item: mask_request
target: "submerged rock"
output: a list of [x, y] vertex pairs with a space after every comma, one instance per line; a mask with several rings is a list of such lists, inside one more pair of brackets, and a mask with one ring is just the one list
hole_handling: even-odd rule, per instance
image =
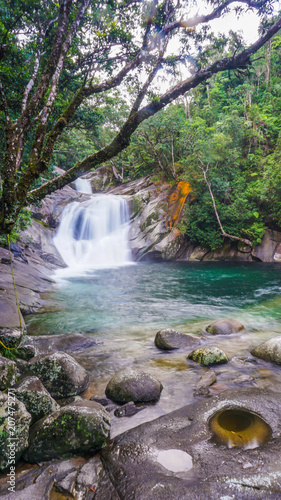
[[25, 405], [28, 411], [32, 417], [32, 424], [47, 415], [59, 409], [59, 406], [49, 393], [45, 388], [39, 378], [35, 376], [30, 376], [32, 377], [27, 377], [23, 380], [15, 385], [13, 389], [16, 397]]
[[83, 455], [87, 452], [93, 452], [103, 447], [106, 443], [110, 430], [110, 417], [103, 407], [97, 403], [86, 400], [82, 400], [64, 407], [41, 420], [32, 427], [30, 433], [30, 444], [28, 449], [24, 454], [24, 460], [32, 463], [49, 460], [55, 458], [66, 458], [74, 454], [79, 454]]
[[281, 364], [281, 336], [277, 337], [275, 337], [259, 345], [252, 350], [251, 353], [254, 356], [261, 359], [278, 364]]
[[194, 392], [194, 395], [208, 395], [209, 391], [208, 387], [215, 383], [217, 379], [216, 374], [212, 371], [210, 369], [206, 369], [205, 373], [202, 375], [198, 383]]
[[0, 393], [0, 469], [3, 470], [11, 463], [14, 465], [28, 446], [28, 440], [29, 428], [31, 420], [31, 416], [26, 409], [23, 403], [22, 403], [15, 398], [12, 390], [8, 394]]
[[225, 319], [219, 320], [213, 323], [206, 328], [207, 332], [212, 334], [213, 335], [225, 335], [229, 334], [236, 333], [245, 329], [243, 325], [238, 321], [234, 319], [230, 318], [229, 319]]
[[224, 352], [220, 349], [217, 347], [213, 347], [209, 348], [203, 348], [192, 351], [187, 357], [198, 363], [202, 365], [207, 366], [215, 364], [227, 363], [228, 362], [228, 358]]
[[102, 396], [94, 395], [89, 398], [90, 401], [94, 401], [100, 404], [105, 407], [112, 404], [111, 400], [104, 397]]
[[191, 336], [183, 334], [171, 328], [169, 328], [158, 331], [155, 337], [155, 344], [157, 348], [164, 350], [171, 350], [178, 349], [183, 347], [192, 348], [196, 346], [196, 345], [200, 343], [199, 339], [197, 339]]
[[114, 375], [107, 385], [105, 392], [107, 397], [116, 402], [121, 403], [126, 403], [131, 401], [136, 402], [146, 402], [157, 401], [160, 397], [161, 392], [163, 388], [162, 384], [156, 378], [149, 374], [143, 372], [139, 372], [131, 370], [125, 370]]
[[135, 405], [133, 401], [130, 401], [132, 402], [127, 403], [120, 408], [116, 408], [114, 412], [114, 415], [118, 417], [118, 418], [125, 417], [133, 416], [134, 415], [143, 409], [147, 407], [146, 406], [138, 407]]
[[78, 364], [74, 358], [67, 354], [62, 352], [57, 352], [49, 355], [39, 355], [32, 359], [28, 364], [28, 368], [30, 372], [38, 377], [53, 397], [58, 398], [62, 398], [76, 395], [84, 391], [87, 387], [89, 383], [89, 378], [87, 372], [82, 366]]
[[10, 387], [15, 384], [19, 375], [19, 372], [17, 368], [16, 362], [15, 362], [0, 355], [0, 390], [4, 391], [8, 389]]

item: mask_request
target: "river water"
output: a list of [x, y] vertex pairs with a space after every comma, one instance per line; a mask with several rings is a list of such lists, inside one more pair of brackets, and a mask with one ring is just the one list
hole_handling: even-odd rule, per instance
[[[132, 368], [146, 371], [156, 376], [164, 386], [160, 401], [130, 418], [113, 419], [113, 435], [144, 421], [149, 420], [196, 400], [193, 391], [204, 370], [194, 362], [186, 359], [188, 352], [181, 350], [166, 352], [158, 350], [154, 345], [154, 338], [157, 331], [165, 327], [172, 327], [183, 333], [192, 334], [201, 338], [203, 344], [221, 347], [230, 358], [229, 363], [211, 368], [217, 375], [217, 382], [210, 390], [212, 395], [229, 388], [240, 387], [243, 376], [248, 379], [242, 384], [274, 388], [281, 391], [281, 367], [258, 360], [250, 356], [250, 349], [264, 340], [281, 334], [281, 265], [258, 263], [179, 263], [140, 263], [106, 269], [92, 269], [80, 276], [58, 277], [56, 286], [49, 296], [53, 306], [53, 311], [27, 317], [28, 333], [35, 335], [81, 332], [95, 338], [97, 345], [81, 353], [74, 353], [74, 357], [90, 372], [91, 385], [83, 397], [89, 397], [94, 394], [103, 395], [107, 382], [114, 373], [125, 368]], [[216, 337], [202, 333], [205, 327], [215, 320], [227, 317], [237, 318], [247, 329], [237, 334]]]

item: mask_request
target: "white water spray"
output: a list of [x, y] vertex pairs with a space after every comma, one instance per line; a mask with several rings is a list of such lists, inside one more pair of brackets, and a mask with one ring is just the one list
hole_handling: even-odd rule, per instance
[[77, 191], [88, 194], [92, 194], [92, 188], [90, 183], [87, 179], [79, 178], [75, 180], [75, 187]]
[[131, 263], [131, 254], [128, 241], [129, 223], [129, 214], [127, 201], [123, 198], [119, 196], [107, 195], [93, 195], [90, 199], [82, 203], [75, 202], [67, 205], [63, 211], [58, 231], [54, 239], [54, 244], [68, 267], [69, 268], [58, 274], [69, 275], [76, 275], [83, 274], [87, 271], [100, 268], [110, 268], [118, 266], [126, 265]]

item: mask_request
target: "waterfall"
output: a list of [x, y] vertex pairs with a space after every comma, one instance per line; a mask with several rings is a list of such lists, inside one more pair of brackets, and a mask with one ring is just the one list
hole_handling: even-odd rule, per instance
[[76, 190], [83, 193], [92, 194], [92, 189], [91, 184], [87, 179], [79, 178], [75, 180], [75, 186]]
[[120, 196], [106, 195], [92, 195], [91, 199], [83, 203], [73, 202], [66, 206], [63, 211], [60, 224], [56, 235], [54, 238], [54, 244], [68, 267], [70, 274], [76, 274], [83, 273], [88, 270], [100, 268], [109, 268], [124, 265], [131, 263], [131, 254], [128, 241], [129, 223], [129, 217], [128, 204], [126, 200]]

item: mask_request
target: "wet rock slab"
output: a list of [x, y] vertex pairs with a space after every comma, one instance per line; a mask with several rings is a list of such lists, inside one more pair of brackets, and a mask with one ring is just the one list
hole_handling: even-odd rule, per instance
[[[219, 395], [188, 406], [131, 430], [115, 438], [110, 445], [102, 451], [102, 460], [116, 490], [120, 498], [149, 500], [176, 499], [186, 500], [192, 498], [199, 500], [226, 498], [233, 499], [277, 499], [281, 497], [281, 476], [280, 453], [281, 449], [280, 420], [281, 394], [265, 390], [251, 389], [226, 391]], [[230, 407], [245, 408], [259, 415], [271, 426], [273, 439], [266, 444], [254, 449], [229, 448], [225, 445], [218, 445], [212, 439], [212, 433], [208, 426], [209, 419], [218, 411]], [[178, 450], [187, 454], [174, 471], [175, 459], [179, 459]], [[98, 490], [98, 500], [105, 500], [101, 481]], [[165, 462], [158, 457], [163, 458], [160, 452], [165, 452]], [[186, 467], [189, 461], [190, 467]]]
[[95, 340], [89, 336], [77, 333], [70, 334], [65, 334], [29, 336], [25, 336], [22, 341], [18, 350], [21, 358], [28, 360], [35, 356], [45, 353], [51, 353], [59, 351], [75, 352], [89, 348], [96, 344]]

